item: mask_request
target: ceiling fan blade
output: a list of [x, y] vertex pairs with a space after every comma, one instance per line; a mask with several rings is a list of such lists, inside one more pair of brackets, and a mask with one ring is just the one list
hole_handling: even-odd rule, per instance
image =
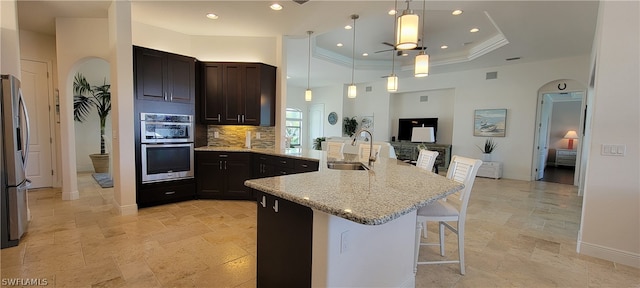
[[373, 53], [378, 53], [392, 51], [396, 49], [385, 49], [387, 50], [382, 50], [376, 51]]
[[395, 47], [395, 45], [388, 42], [382, 42], [382, 44], [396, 48]]

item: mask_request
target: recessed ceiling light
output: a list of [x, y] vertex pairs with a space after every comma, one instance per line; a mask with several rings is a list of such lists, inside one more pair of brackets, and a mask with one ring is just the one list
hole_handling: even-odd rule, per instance
[[210, 19], [213, 19], [214, 20], [219, 18], [219, 16], [213, 13], [209, 13], [205, 15], [207, 16], [206, 17]]
[[273, 10], [277, 11], [282, 10], [283, 7], [280, 4], [276, 3], [272, 3], [274, 4], [270, 5], [270, 8]]
[[341, 47], [344, 45], [341, 43], [337, 43], [337, 47]]
[[469, 31], [472, 33], [478, 32], [480, 30], [477, 28], [473, 28]]
[[443, 49], [447, 49], [449, 47], [447, 45], [443, 45], [439, 48]]
[[401, 56], [408, 56], [408, 53], [406, 52], [402, 52]]
[[347, 30], [353, 29], [352, 28], [352, 26], [351, 25], [347, 25], [343, 28]]
[[452, 15], [457, 16], [463, 14], [463, 11], [458, 9], [453, 11], [452, 10]]
[[397, 11], [393, 9], [391, 10], [389, 10], [388, 14], [391, 15], [396, 15], [397, 13]]
[[362, 56], [366, 56], [365, 57], [369, 55], [368, 53], [363, 53]]

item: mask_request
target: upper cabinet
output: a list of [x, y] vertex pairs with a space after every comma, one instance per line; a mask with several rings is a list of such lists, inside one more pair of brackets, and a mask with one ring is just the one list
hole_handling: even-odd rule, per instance
[[275, 97], [276, 67], [260, 63], [203, 62], [201, 67], [202, 77], [201, 121], [207, 124], [275, 126]]
[[194, 103], [195, 95], [195, 58], [134, 46], [134, 60], [135, 66], [134, 70], [136, 82], [136, 97], [140, 100], [146, 100], [172, 102], [179, 103]]

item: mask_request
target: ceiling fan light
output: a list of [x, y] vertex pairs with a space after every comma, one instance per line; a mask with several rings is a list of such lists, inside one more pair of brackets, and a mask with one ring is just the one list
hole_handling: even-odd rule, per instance
[[420, 54], [416, 56], [415, 63], [414, 77], [424, 77], [428, 76], [429, 72], [429, 55], [422, 52]]
[[417, 14], [413, 14], [411, 10], [405, 10], [402, 16], [399, 17], [397, 21], [396, 46], [397, 49], [402, 50], [412, 49], [417, 47], [418, 39], [418, 28], [419, 18]]
[[390, 92], [396, 92], [398, 88], [398, 78], [395, 74], [391, 74], [387, 79], [387, 91]]
[[308, 101], [312, 101], [312, 90], [308, 89], [306, 89], [305, 94], [305, 101], [310, 102]]
[[357, 89], [355, 84], [352, 84], [348, 86], [347, 97], [350, 98], [356, 98], [357, 94]]

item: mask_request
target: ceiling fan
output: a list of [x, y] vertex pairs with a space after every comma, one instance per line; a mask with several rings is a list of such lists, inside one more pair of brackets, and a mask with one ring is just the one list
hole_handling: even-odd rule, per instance
[[388, 42], [382, 42], [382, 44], [393, 47], [394, 48], [377, 51], [373, 52], [376, 53], [378, 53], [390, 51], [397, 51], [397, 55], [400, 56], [402, 55], [403, 51], [410, 50], [425, 50], [428, 48], [425, 46], [418, 46], [412, 49], [410, 49], [400, 50], [396, 49], [394, 45]]

